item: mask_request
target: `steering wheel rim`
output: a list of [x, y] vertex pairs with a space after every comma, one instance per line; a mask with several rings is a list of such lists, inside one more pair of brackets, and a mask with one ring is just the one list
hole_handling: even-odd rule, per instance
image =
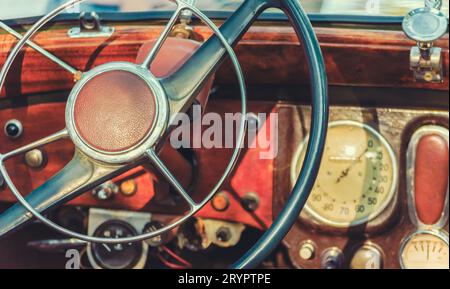
[[281, 8], [287, 14], [291, 21], [301, 42], [304, 46], [304, 51], [307, 57], [308, 63], [308, 67], [311, 78], [312, 108], [312, 114], [310, 136], [304, 162], [297, 181], [283, 209], [271, 226], [260, 239], [244, 256], [230, 267], [234, 269], [246, 269], [253, 268], [260, 264], [278, 245], [297, 221], [300, 214], [307, 201], [318, 174], [325, 145], [326, 136], [328, 128], [329, 111], [328, 88], [328, 84], [325, 65], [319, 42], [314, 32], [313, 27], [306, 13], [297, 0], [280, 0]]
[[[248, 11], [254, 13], [254, 18], [258, 14], [262, 13], [265, 9], [273, 7], [280, 8], [288, 15], [296, 31], [299, 38], [304, 46], [304, 50], [307, 56], [309, 72], [310, 72], [312, 85], [312, 111], [311, 134], [308, 145], [304, 163], [300, 173], [299, 178], [284, 208], [272, 225], [255, 245], [237, 262], [231, 267], [238, 269], [251, 268], [257, 265], [272, 252], [272, 251], [281, 241], [296, 221], [305, 203], [314, 184], [319, 169], [324, 147], [327, 129], [328, 119], [328, 107], [327, 80], [323, 58], [318, 41], [315, 35], [311, 24], [305, 12], [297, 0], [248, 0], [245, 2], [258, 2], [260, 11]], [[72, 0], [69, 4], [75, 4], [85, 0]], [[200, 11], [192, 7], [199, 17], [203, 15]], [[29, 30], [26, 35], [29, 39], [32, 36]], [[228, 41], [224, 39], [219, 40], [225, 40], [227, 51], [229, 46]], [[5, 79], [0, 79], [1, 88]], [[207, 23], [209, 19], [201, 19]], [[20, 42], [24, 47], [25, 41]], [[0, 168], [3, 172], [3, 164]]]
[[[162, 35], [167, 34], [165, 37], [160, 37], [155, 47], [161, 46], [167, 37], [170, 30], [180, 14], [185, 10], [189, 10], [202, 20], [213, 31], [227, 51], [237, 74], [241, 95], [241, 110], [242, 116], [240, 122], [238, 135], [233, 153], [223, 175], [203, 201], [192, 206], [189, 212], [172, 223], [152, 232], [144, 233], [132, 237], [116, 238], [101, 238], [75, 232], [59, 225], [45, 217], [37, 210], [22, 196], [10, 177], [4, 163], [10, 156], [9, 154], [0, 154], [0, 171], [3, 176], [5, 182], [13, 194], [19, 202], [30, 214], [49, 227], [60, 233], [70, 237], [93, 243], [118, 244], [139, 242], [159, 236], [179, 226], [184, 223], [193, 216], [212, 199], [235, 166], [244, 142], [247, 122], [246, 88], [243, 73], [237, 57], [234, 51], [222, 34], [217, 26], [205, 15], [195, 7], [181, 0], [173, 0], [177, 5], [177, 9], [170, 20]], [[15, 46], [8, 57], [0, 73], [0, 90], [2, 89], [7, 75], [13, 62], [20, 51], [34, 34], [47, 23], [61, 12], [87, 0], [71, 0], [58, 7], [43, 17], [30, 28], [20, 41]], [[154, 150], [148, 148], [147, 153], [150, 158], [158, 159]], [[163, 174], [170, 174], [161, 162], [159, 164]], [[56, 139], [66, 132], [61, 132], [49, 137]], [[142, 65], [148, 66], [152, 62], [147, 59]], [[151, 55], [156, 55], [158, 51], [152, 51]], [[113, 63], [113, 65], [120, 65], [121, 63]], [[73, 139], [74, 142], [77, 146], [78, 142]], [[72, 110], [71, 106], [68, 111]]]

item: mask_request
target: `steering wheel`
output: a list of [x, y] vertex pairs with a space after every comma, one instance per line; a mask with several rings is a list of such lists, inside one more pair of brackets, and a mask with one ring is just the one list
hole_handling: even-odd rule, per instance
[[[242, 103], [242, 115], [246, 116], [246, 95], [245, 84], [240, 65], [232, 49], [259, 15], [269, 8], [280, 8], [287, 14], [297, 33], [307, 57], [312, 86], [312, 119], [310, 136], [305, 160], [298, 180], [285, 206], [272, 225], [261, 238], [232, 268], [253, 268], [263, 261], [281, 241], [295, 222], [305, 204], [317, 176], [324, 147], [328, 121], [327, 80], [323, 58], [311, 24], [298, 0], [246, 0], [236, 12], [219, 28], [206, 16], [196, 8], [182, 0], [173, 0], [177, 5], [177, 9], [143, 63], [111, 62], [83, 73], [74, 71], [77, 81], [68, 98], [66, 109], [66, 129], [13, 151], [0, 155], [0, 170], [6, 183], [19, 202], [0, 216], [0, 236], [4, 236], [30, 221], [33, 216], [57, 231], [68, 236], [89, 242], [111, 244], [137, 242], [158, 236], [182, 224], [208, 203], [231, 172], [236, 163], [245, 134], [246, 123], [245, 116], [241, 119], [236, 147], [223, 175], [205, 199], [199, 203], [195, 202], [158, 156], [158, 149], [169, 132], [177, 113], [186, 112], [210, 78], [218, 69], [228, 53], [235, 68], [239, 81]], [[187, 214], [174, 222], [156, 231], [132, 237], [117, 239], [95, 237], [77, 233], [59, 226], [43, 216], [43, 213], [72, 199], [84, 192], [128, 170], [139, 161], [145, 158], [149, 159], [188, 204], [190, 209]], [[75, 155], [71, 162], [55, 176], [24, 198], [13, 183], [6, 169], [5, 161], [33, 149], [56, 142], [69, 137], [75, 145]], [[180, 69], [166, 78], [157, 78], [151, 73], [149, 68], [168, 36], [180, 14], [189, 10], [213, 30], [214, 35], [198, 49]], [[0, 73], [0, 91], [4, 85], [7, 74], [19, 52], [37, 31], [64, 10], [86, 0], [72, 0], [60, 6], [39, 20], [23, 37], [11, 52]], [[118, 108], [127, 112], [110, 117], [106, 122], [103, 116], [105, 112], [112, 112]]]

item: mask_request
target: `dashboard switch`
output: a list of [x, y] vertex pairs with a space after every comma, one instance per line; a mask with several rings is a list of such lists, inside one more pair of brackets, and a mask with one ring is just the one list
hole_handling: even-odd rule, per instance
[[321, 265], [322, 269], [341, 269], [343, 266], [344, 261], [344, 257], [342, 251], [337, 248], [329, 248], [323, 252], [321, 260]]
[[430, 225], [436, 224], [440, 219], [444, 210], [448, 189], [449, 161], [449, 154], [448, 141], [441, 136], [436, 134], [424, 135], [418, 142], [416, 149], [414, 184], [415, 190], [414, 194], [415, 202], [415, 206], [418, 218], [423, 224]]
[[23, 133], [23, 126], [21, 122], [17, 120], [13, 119], [14, 120], [10, 120], [5, 124], [4, 129], [5, 135], [11, 139], [16, 139], [20, 137]]
[[119, 192], [119, 188], [116, 184], [111, 181], [109, 181], [99, 186], [92, 191], [92, 195], [98, 200], [101, 201], [105, 201], [110, 200]]
[[25, 154], [25, 161], [28, 167], [35, 169], [38, 169], [43, 167], [46, 161], [46, 159], [45, 155], [43, 151], [38, 149], [35, 149], [30, 151]]
[[301, 258], [304, 260], [310, 260], [314, 259], [316, 250], [314, 245], [312, 241], [305, 241], [300, 248], [299, 253], [300, 258]]
[[350, 264], [350, 269], [382, 269], [383, 265], [383, 259], [381, 251], [375, 246], [371, 244], [365, 244], [355, 253]]

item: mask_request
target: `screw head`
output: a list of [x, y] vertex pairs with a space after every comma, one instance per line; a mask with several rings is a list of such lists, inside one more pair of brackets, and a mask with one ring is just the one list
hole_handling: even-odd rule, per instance
[[248, 193], [242, 198], [241, 203], [245, 210], [250, 211], [248, 212], [253, 212], [257, 210], [259, 208], [260, 200], [259, 196], [255, 193], [251, 192], [249, 193]]

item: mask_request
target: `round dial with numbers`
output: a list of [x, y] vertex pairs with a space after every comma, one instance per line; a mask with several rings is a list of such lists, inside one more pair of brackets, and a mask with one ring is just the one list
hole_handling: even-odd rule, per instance
[[[106, 244], [92, 243], [91, 246], [92, 254], [96, 265], [101, 268], [108, 269], [132, 269], [140, 260], [145, 252], [143, 246], [143, 242], [135, 242], [137, 243], [117, 244]], [[132, 225], [126, 222], [118, 220], [110, 220], [99, 226], [94, 233], [94, 236], [106, 238], [119, 238], [136, 236], [137, 232]]]
[[[329, 128], [326, 145], [319, 174], [304, 211], [321, 223], [335, 227], [350, 227], [365, 223], [375, 218], [385, 210], [394, 197], [397, 186], [398, 173], [395, 155], [390, 145], [384, 137], [373, 128], [361, 123], [350, 121], [341, 121], [331, 123]], [[299, 149], [292, 165], [291, 178], [293, 184], [295, 183], [304, 160], [306, 145], [302, 144]]]
[[402, 268], [407, 269], [449, 269], [449, 254], [448, 235], [443, 233], [427, 232], [419, 232], [406, 239], [402, 246], [400, 257], [400, 261]]

